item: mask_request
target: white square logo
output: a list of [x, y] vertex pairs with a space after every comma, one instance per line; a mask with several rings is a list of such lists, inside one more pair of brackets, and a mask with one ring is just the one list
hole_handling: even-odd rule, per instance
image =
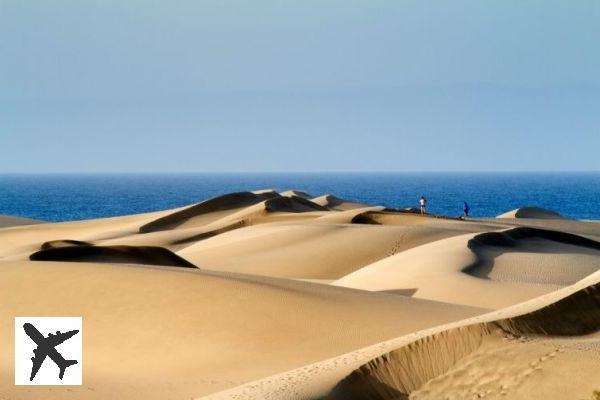
[[82, 385], [82, 317], [15, 317], [15, 385]]

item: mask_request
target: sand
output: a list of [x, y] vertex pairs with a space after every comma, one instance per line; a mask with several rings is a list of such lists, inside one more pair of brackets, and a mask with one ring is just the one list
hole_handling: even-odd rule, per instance
[[[29, 392], [12, 387], [12, 354], [6, 351], [0, 358], [0, 374], [3, 378], [1, 394], [10, 393], [11, 398], [92, 398], [135, 397], [156, 399], [170, 397], [174, 386], [184, 398], [200, 395], [293, 368], [408, 332], [482, 312], [481, 310], [391, 295], [376, 294], [310, 283], [238, 275], [204, 272], [198, 269], [143, 267], [92, 263], [6, 262], [0, 269], [0, 290], [4, 298], [0, 313], [4, 317], [0, 337], [4, 338], [3, 347], [10, 346], [13, 315], [82, 315], [85, 322], [85, 385], [67, 392], [37, 388]], [[424, 318], [412, 319], [413, 313], [425, 314]], [[337, 329], [331, 329], [333, 320]]]
[[0, 228], [10, 227], [24, 225], [30, 225], [42, 223], [44, 222], [42, 221], [28, 218], [18, 217], [6, 215], [0, 215]]
[[540, 219], [560, 219], [565, 218], [554, 211], [538, 207], [522, 207], [507, 212], [500, 215], [496, 218], [517, 218]]
[[425, 244], [379, 261], [354, 272], [332, 283], [334, 285], [376, 291], [416, 288], [415, 297], [495, 309], [504, 307], [546, 293], [575, 282], [600, 269], [600, 244], [575, 235], [562, 234], [567, 237], [555, 235], [550, 231], [527, 228], [513, 228], [505, 231], [462, 235]]
[[[24, 225], [16, 220], [0, 231], [0, 399], [193, 399], [462, 399], [483, 398], [550, 399], [589, 399], [600, 384], [600, 224], [557, 218], [546, 212], [508, 213], [501, 218], [460, 220], [430, 217], [297, 190], [279, 192], [268, 189], [220, 196], [178, 209], [129, 216], [73, 222]], [[18, 387], [13, 385], [13, 317], [28, 315], [84, 316], [84, 382], [82, 387]]]
[[572, 398], [591, 399], [600, 381], [599, 358], [600, 339], [598, 332], [600, 317], [600, 273], [595, 273], [576, 284], [513, 306], [486, 314], [416, 332], [287, 372], [202, 398], [209, 400], [240, 399], [404, 399], [409, 398], [442, 399], [505, 398], [530, 399], [555, 399]]

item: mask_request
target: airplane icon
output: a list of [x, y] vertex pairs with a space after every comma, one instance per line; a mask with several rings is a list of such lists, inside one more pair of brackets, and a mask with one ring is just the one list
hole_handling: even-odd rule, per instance
[[67, 367], [77, 364], [78, 360], [67, 360], [54, 348], [57, 346], [77, 334], [80, 330], [74, 330], [62, 333], [58, 330], [54, 336], [51, 332], [46, 338], [30, 323], [25, 323], [23, 326], [25, 333], [37, 344], [37, 348], [33, 350], [35, 357], [31, 357], [32, 365], [30, 380], [31, 382], [33, 380], [47, 356], [60, 368], [59, 377], [62, 380]]

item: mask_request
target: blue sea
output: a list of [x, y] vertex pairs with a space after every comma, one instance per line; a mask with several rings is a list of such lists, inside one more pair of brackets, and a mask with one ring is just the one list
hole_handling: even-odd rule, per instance
[[461, 213], [464, 201], [468, 201], [473, 217], [493, 217], [508, 210], [527, 205], [548, 208], [568, 217], [579, 219], [600, 219], [600, 173], [320, 173], [244, 174], [220, 173], [216, 174], [101, 174], [79, 175], [57, 174], [33, 175], [0, 175], [0, 213], [51, 221], [79, 220], [139, 213], [177, 207], [194, 203], [211, 197], [230, 192], [268, 188], [279, 190], [300, 189], [315, 195], [330, 193], [346, 199], [391, 207], [416, 206], [420, 195], [427, 196], [430, 212], [454, 217]]

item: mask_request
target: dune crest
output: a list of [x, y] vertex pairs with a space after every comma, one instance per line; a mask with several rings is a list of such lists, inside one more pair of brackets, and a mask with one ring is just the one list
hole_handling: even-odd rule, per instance
[[49, 261], [82, 262], [125, 263], [153, 265], [182, 267], [185, 268], [197, 268], [195, 265], [182, 258], [170, 251], [161, 247], [151, 246], [128, 246], [124, 245], [106, 246], [96, 246], [84, 242], [70, 241], [64, 241], [59, 244], [44, 243], [41, 250], [30, 255], [29, 259], [33, 261]]
[[554, 211], [538, 207], [522, 207], [507, 212], [499, 215], [495, 218], [520, 218], [543, 219], [564, 219], [564, 217]]
[[308, 193], [301, 190], [292, 189], [292, 190], [285, 191], [280, 193], [283, 196], [289, 197], [294, 196], [301, 197], [308, 200], [315, 197], [314, 196]]
[[370, 205], [350, 201], [339, 198], [331, 194], [327, 194], [312, 199], [313, 202], [333, 210], [341, 211], [345, 211], [357, 208], [364, 208]]
[[[467, 245], [477, 256], [476, 262], [464, 269], [464, 272], [476, 277], [500, 281], [563, 285], [570, 285], [599, 270], [600, 270], [600, 242], [569, 233], [526, 227], [518, 227], [506, 231], [481, 233], [472, 238]], [[529, 263], [528, 268], [522, 268], [525, 263]]]
[[83, 241], [66, 239], [64, 240], [53, 240], [45, 242], [40, 246], [40, 250], [47, 250], [51, 249], [67, 247], [76, 246], [93, 246], [93, 243]]
[[327, 208], [300, 196], [292, 195], [291, 196], [279, 197], [266, 200], [264, 205], [266, 211], [275, 212], [292, 212], [296, 213], [300, 212], [319, 211], [328, 211]]
[[242, 192], [232, 193], [211, 198], [177, 212], [164, 216], [146, 224], [142, 225], [139, 229], [140, 233], [145, 233], [176, 228], [191, 220], [199, 218], [208, 214], [214, 214], [218, 212], [222, 212], [241, 209], [278, 196], [275, 192], [269, 190], [257, 193], [249, 192]]

